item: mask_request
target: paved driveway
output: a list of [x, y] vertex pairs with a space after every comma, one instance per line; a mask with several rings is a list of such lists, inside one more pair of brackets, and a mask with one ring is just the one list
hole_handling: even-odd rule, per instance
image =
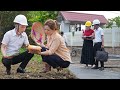
[[83, 66], [79, 64], [73, 63], [75, 64], [71, 64], [69, 68], [70, 71], [74, 74], [80, 79], [120, 79], [120, 72], [112, 71], [106, 69], [102, 71], [101, 71], [98, 69], [91, 69], [91, 67], [87, 68], [86, 68]]

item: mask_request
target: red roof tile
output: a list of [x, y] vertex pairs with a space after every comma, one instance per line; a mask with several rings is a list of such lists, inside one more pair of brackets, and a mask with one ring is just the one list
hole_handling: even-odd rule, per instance
[[60, 12], [65, 20], [72, 21], [78, 21], [82, 22], [91, 21], [91, 22], [95, 19], [99, 19], [102, 24], [106, 24], [108, 22], [106, 18], [102, 15], [91, 14], [83, 13], [70, 12], [64, 11], [60, 11]]

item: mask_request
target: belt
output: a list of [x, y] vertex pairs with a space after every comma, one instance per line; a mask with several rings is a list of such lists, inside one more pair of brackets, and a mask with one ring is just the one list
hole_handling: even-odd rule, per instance
[[[9, 55], [8, 59], [12, 59], [14, 57], [20, 55], [18, 54], [10, 56]], [[1, 57], [4, 58], [6, 57]]]
[[103, 42], [94, 42], [94, 44], [101, 43]]

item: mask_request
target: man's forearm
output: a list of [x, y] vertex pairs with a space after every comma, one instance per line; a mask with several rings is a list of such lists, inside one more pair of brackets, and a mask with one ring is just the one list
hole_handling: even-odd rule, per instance
[[3, 56], [6, 56], [6, 47], [2, 45], [1, 46], [1, 52]]
[[102, 35], [102, 46], [104, 46], [104, 37]]

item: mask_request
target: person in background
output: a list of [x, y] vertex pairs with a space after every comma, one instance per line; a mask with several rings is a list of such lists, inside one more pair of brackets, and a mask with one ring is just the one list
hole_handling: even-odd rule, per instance
[[63, 31], [61, 31], [60, 35], [61, 33], [61, 35], [64, 39], [66, 45], [67, 47], [67, 38]]
[[6, 67], [6, 71], [9, 76], [11, 73], [11, 65], [12, 65], [22, 62], [17, 69], [17, 73], [25, 73], [25, 68], [28, 63], [34, 55], [35, 54], [32, 54], [27, 51], [24, 52], [20, 54], [19, 50], [23, 45], [23, 44], [27, 47], [29, 44], [28, 37], [26, 33], [25, 34], [26, 26], [28, 26], [27, 19], [24, 15], [20, 14], [21, 15], [17, 15], [14, 20], [15, 26], [15, 28], [11, 30], [6, 32], [4, 35], [1, 46], [2, 58], [2, 62], [5, 67]]
[[[93, 25], [95, 30], [95, 34], [94, 47], [94, 57], [96, 57], [96, 51], [102, 49], [100, 48], [104, 48], [104, 35], [103, 30], [100, 26], [100, 21], [97, 19], [96, 18], [93, 22]], [[104, 70], [104, 62], [100, 61], [101, 67], [99, 68], [100, 70]], [[95, 67], [92, 68], [94, 69], [98, 69], [98, 61], [96, 59], [95, 62]]]
[[92, 23], [89, 21], [88, 20], [85, 24], [85, 28], [86, 26], [85, 30], [84, 30], [82, 35], [83, 43], [82, 51], [80, 63], [82, 64], [86, 64], [86, 67], [88, 67], [88, 65], [92, 65], [91, 66], [95, 64], [94, 55], [93, 41], [93, 40], [95, 36], [94, 30], [91, 29], [91, 27]]
[[57, 31], [58, 29], [57, 21], [50, 19], [48, 19], [44, 24], [44, 29], [47, 36], [47, 42], [46, 46], [42, 45], [41, 46], [42, 48], [40, 53], [38, 54], [42, 56], [42, 60], [45, 62], [46, 62], [44, 71], [42, 72], [47, 72], [51, 70], [51, 65], [52, 67], [57, 69], [57, 71], [62, 70], [62, 68], [66, 68], [70, 65], [71, 59], [70, 52], [68, 48], [67, 48], [63, 38]]

